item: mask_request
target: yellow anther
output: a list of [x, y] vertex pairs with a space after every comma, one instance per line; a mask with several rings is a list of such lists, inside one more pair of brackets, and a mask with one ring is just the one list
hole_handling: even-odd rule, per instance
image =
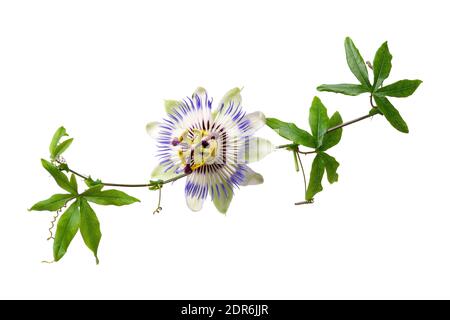
[[218, 147], [217, 147], [218, 145], [216, 140], [210, 140], [209, 143], [209, 158], [215, 158], [216, 156], [217, 151]]
[[186, 162], [183, 151], [182, 150], [181, 148], [179, 151], [178, 149], [178, 155], [180, 159], [183, 166], [187, 165], [186, 164]]
[[204, 162], [198, 164], [194, 164], [191, 168], [193, 171], [199, 168], [204, 165]]

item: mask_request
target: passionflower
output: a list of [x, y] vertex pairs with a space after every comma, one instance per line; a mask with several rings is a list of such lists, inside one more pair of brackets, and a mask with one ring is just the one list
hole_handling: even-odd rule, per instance
[[150, 135], [157, 139], [159, 164], [152, 173], [152, 178], [165, 180], [181, 175], [186, 175], [185, 196], [188, 207], [194, 211], [199, 211], [202, 207], [205, 200], [209, 194], [219, 212], [226, 213], [233, 197], [235, 189], [241, 186], [254, 185], [264, 183], [262, 175], [252, 170], [247, 164], [261, 159], [274, 149], [273, 145], [265, 139], [254, 137], [254, 133], [265, 125], [265, 117], [263, 113], [257, 112], [246, 114], [242, 107], [241, 98], [241, 91], [238, 87], [230, 90], [219, 103], [216, 109], [212, 108], [213, 100], [203, 88], [198, 88], [191, 96], [179, 101], [167, 100], [165, 105], [168, 116], [161, 122], [152, 122], [147, 125], [147, 130]]

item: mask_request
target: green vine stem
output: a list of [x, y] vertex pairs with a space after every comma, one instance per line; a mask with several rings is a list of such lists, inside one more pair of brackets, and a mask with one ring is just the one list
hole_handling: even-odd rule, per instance
[[[187, 176], [189, 174], [184, 173], [175, 177], [165, 180], [151, 180], [150, 183], [138, 184], [113, 183], [108, 183], [102, 182], [100, 183], [104, 186], [116, 187], [135, 188], [139, 188], [141, 187], [146, 188], [153, 187], [156, 185], [164, 185], [178, 180], [183, 178]], [[66, 168], [67, 171], [85, 180], [89, 180], [89, 177], [69, 168]], [[61, 165], [66, 165], [65, 163], [58, 159], [54, 161]], [[157, 190], [161, 188], [159, 188], [154, 189]]]

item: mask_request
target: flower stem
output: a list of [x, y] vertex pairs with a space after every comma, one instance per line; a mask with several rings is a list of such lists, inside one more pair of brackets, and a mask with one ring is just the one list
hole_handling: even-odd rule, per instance
[[328, 133], [344, 127], [349, 125], [363, 120], [373, 116], [374, 115], [368, 114], [366, 115], [365, 115], [347, 122], [341, 124], [334, 127], [328, 129], [327, 132]]
[[[113, 183], [106, 183], [102, 182], [102, 185], [106, 186], [115, 187], [131, 187], [129, 188], [137, 187], [135, 188], [144, 187], [148, 187], [152, 186], [158, 182], [159, 181], [152, 181], [149, 183], [139, 184], [135, 184]], [[162, 185], [170, 183], [185, 177], [189, 174], [184, 173], [170, 179], [159, 182]], [[79, 173], [76, 171], [69, 168], [66, 170], [85, 180], [89, 179], [89, 177]], [[59, 160], [55, 161], [59, 164], [65, 164]]]
[[296, 151], [293, 151], [294, 161], [295, 167], [295, 171], [298, 172], [299, 170], [299, 165], [297, 153]]
[[315, 202], [312, 200], [306, 200], [304, 201], [303, 201], [295, 203], [295, 205], [298, 205], [311, 204]]
[[298, 159], [301, 169], [303, 177], [304, 185], [304, 189], [305, 197], [306, 199], [307, 187], [306, 177], [302, 161], [299, 153], [296, 153], [296, 155]]

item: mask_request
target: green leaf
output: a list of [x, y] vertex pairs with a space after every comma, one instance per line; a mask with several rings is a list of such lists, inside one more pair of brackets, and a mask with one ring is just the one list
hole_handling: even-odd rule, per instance
[[285, 122], [275, 118], [266, 118], [266, 125], [271, 128], [281, 136], [295, 143], [295, 144], [302, 145], [307, 147], [314, 148], [315, 147], [315, 143], [314, 139], [312, 135], [306, 131], [299, 128], [294, 124]]
[[58, 222], [54, 241], [53, 248], [53, 253], [55, 261], [59, 261], [65, 254], [72, 240], [78, 231], [80, 223], [79, 200], [77, 200], [69, 207], [61, 217]]
[[98, 184], [89, 188], [89, 189], [82, 193], [82, 196], [86, 196], [95, 195], [99, 193], [103, 188], [104, 186], [102, 184]]
[[381, 88], [376, 91], [374, 95], [385, 97], [383, 96], [398, 97], [407, 97], [413, 94], [422, 82], [421, 80], [401, 80], [399, 81]]
[[52, 159], [58, 158], [60, 156], [69, 148], [72, 143], [74, 139], [73, 138], [69, 138], [71, 139], [66, 140], [59, 144], [55, 147], [54, 152], [51, 156]]
[[340, 164], [337, 162], [335, 158], [331, 156], [326, 153], [322, 153], [322, 155], [325, 167], [327, 174], [327, 178], [330, 184], [331, 184], [338, 181], [338, 177], [337, 170]]
[[310, 201], [311, 200], [313, 199], [316, 194], [323, 190], [323, 188], [321, 182], [324, 174], [325, 168], [323, 157], [322, 153], [319, 152], [316, 156], [312, 164], [312, 165], [309, 182], [306, 194], [306, 200]]
[[41, 162], [43, 166], [52, 176], [60, 187], [72, 194], [77, 194], [77, 190], [73, 187], [66, 175], [63, 173], [55, 166], [46, 160], [41, 158]]
[[56, 148], [59, 143], [59, 142], [63, 136], [67, 136], [67, 133], [65, 128], [63, 127], [61, 127], [56, 130], [55, 134], [54, 134], [49, 147], [50, 155], [51, 155], [53, 160], [54, 156], [53, 158], [54, 155], [56, 150]]
[[368, 72], [364, 61], [359, 51], [354, 44], [351, 38], [347, 37], [345, 40], [345, 49], [347, 62], [350, 69], [355, 76], [366, 89], [371, 89], [371, 85], [368, 76]]
[[317, 87], [317, 90], [323, 92], [323, 91], [327, 92], [331, 92], [343, 94], [351, 96], [356, 96], [358, 95], [369, 91], [367, 88], [361, 85], [357, 84], [324, 84]]
[[68, 194], [56, 194], [47, 199], [39, 202], [33, 205], [29, 211], [56, 211], [60, 209], [64, 206], [66, 205], [66, 203], [74, 198], [74, 195]]
[[82, 198], [80, 204], [80, 231], [83, 239], [87, 247], [93, 252], [96, 259], [96, 263], [99, 264], [98, 253], [98, 248], [102, 234], [101, 234], [99, 221], [94, 211], [87, 201]]
[[76, 178], [76, 177], [73, 173], [70, 178], [70, 181], [69, 181], [73, 188], [76, 192], [78, 195], [78, 184]]
[[119, 206], [128, 205], [136, 202], [140, 202], [139, 200], [131, 196], [130, 196], [123, 192], [118, 190], [105, 190], [107, 191], [96, 190], [93, 188], [100, 188], [98, 187], [93, 187], [82, 194], [85, 199], [91, 202], [101, 205], [112, 205]]
[[326, 170], [329, 183], [333, 183], [338, 181], [338, 176], [337, 171], [339, 164], [335, 158], [323, 152], [318, 152], [312, 164], [309, 182], [306, 194], [306, 200], [311, 201], [315, 195], [323, 190], [322, 182], [323, 176]]
[[[340, 128], [326, 133], [323, 139], [322, 145], [320, 148], [320, 150], [324, 151], [336, 145], [340, 142], [342, 135], [343, 130], [344, 129]], [[343, 122], [342, 118], [339, 113], [337, 110], [329, 120], [327, 130], [342, 124]]]
[[174, 110], [179, 106], [181, 102], [176, 100], [164, 100], [165, 111], [169, 114], [173, 113]]
[[391, 125], [395, 128], [401, 132], [405, 133], [409, 133], [408, 127], [406, 123], [402, 118], [400, 114], [397, 109], [393, 106], [387, 98], [374, 96], [374, 98], [377, 105], [377, 106]]
[[373, 70], [374, 74], [374, 78], [373, 91], [375, 91], [382, 85], [384, 80], [388, 78], [392, 67], [392, 56], [389, 51], [388, 44], [387, 42], [384, 42], [379, 49], [378, 49], [374, 58]]
[[314, 138], [316, 148], [319, 148], [322, 144], [323, 139], [326, 132], [328, 128], [328, 123], [329, 121], [326, 108], [318, 97], [314, 97], [310, 110], [309, 115], [309, 122], [312, 134]]

